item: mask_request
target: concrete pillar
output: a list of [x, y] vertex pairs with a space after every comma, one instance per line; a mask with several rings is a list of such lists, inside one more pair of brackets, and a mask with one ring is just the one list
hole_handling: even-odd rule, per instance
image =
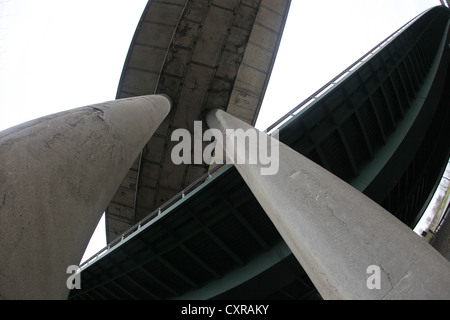
[[170, 100], [161, 95], [154, 95], [118, 100], [84, 107], [40, 118], [0, 132], [0, 299], [67, 299], [69, 291], [65, 282], [71, 274], [66, 273], [68, 266], [79, 264], [85, 249], [98, 222], [125, 175], [143, 148], [170, 110]]
[[[261, 175], [262, 164], [234, 164], [265, 211], [324, 299], [450, 299], [450, 263], [432, 247], [391, 214], [351, 186], [280, 142], [279, 144], [279, 171], [273, 175]], [[224, 136], [227, 129], [257, 130], [221, 110], [212, 110], [207, 115], [206, 121], [211, 128], [219, 129]], [[226, 151], [235, 154], [239, 146], [233, 148], [229, 136], [224, 141]], [[262, 137], [267, 139], [276, 145], [276, 140], [266, 135]], [[259, 155], [253, 154], [253, 160]]]

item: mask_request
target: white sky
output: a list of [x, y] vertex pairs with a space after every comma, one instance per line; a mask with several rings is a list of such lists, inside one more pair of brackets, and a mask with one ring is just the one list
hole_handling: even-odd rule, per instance
[[115, 99], [116, 91], [128, 49], [139, 19], [147, 1], [141, 0], [0, 0], [0, 130], [27, 120], [68, 109]]
[[[147, 1], [139, 0], [0, 0], [0, 130], [45, 115], [81, 106], [115, 99], [116, 91], [128, 49], [139, 19]], [[291, 9], [275, 65], [257, 125], [258, 129], [265, 129], [283, 115], [404, 24], [426, 9], [441, 4], [438, 0], [292, 0]], [[87, 257], [105, 246], [103, 230], [101, 241], [88, 252]]]

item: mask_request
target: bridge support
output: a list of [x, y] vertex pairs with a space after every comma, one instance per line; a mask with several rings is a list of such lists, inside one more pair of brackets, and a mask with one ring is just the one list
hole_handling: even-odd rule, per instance
[[[370, 199], [343, 181], [282, 143], [279, 144], [279, 166], [278, 172], [273, 175], [261, 175], [262, 164], [234, 163], [237, 169], [269, 217], [324, 299], [450, 299], [450, 263], [433, 248], [399, 220]], [[206, 120], [210, 128], [219, 129], [226, 138], [222, 141], [225, 151], [236, 156], [236, 150], [248, 149], [243, 139], [230, 143], [231, 135], [226, 135], [227, 129], [257, 130], [247, 124], [221, 110], [212, 110], [207, 115]], [[269, 140], [261, 145], [276, 146], [274, 138], [264, 135], [259, 138]], [[254, 154], [249, 157], [254, 160], [259, 156]]]
[[154, 95], [118, 100], [84, 107], [40, 118], [0, 132], [0, 299], [67, 299], [69, 291], [65, 281], [73, 274], [66, 273], [69, 265], [78, 265], [90, 238], [100, 218], [127, 172], [147, 142], [170, 111], [171, 103], [164, 95]]

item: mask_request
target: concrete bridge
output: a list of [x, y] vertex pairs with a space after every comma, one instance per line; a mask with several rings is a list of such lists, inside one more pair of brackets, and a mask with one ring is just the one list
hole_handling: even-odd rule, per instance
[[[101, 213], [106, 209], [109, 245], [81, 267], [82, 289], [70, 291], [70, 299], [259, 299], [286, 298], [299, 299], [358, 299], [450, 298], [450, 262], [410, 230], [422, 214], [448, 161], [450, 149], [448, 121], [449, 117], [449, 10], [443, 6], [430, 9], [394, 33], [267, 130], [279, 129], [281, 171], [270, 178], [255, 174], [258, 167], [241, 164], [212, 167], [205, 165], [174, 165], [170, 157], [172, 131], [182, 128], [193, 132], [194, 120], [204, 121], [204, 128], [251, 128], [255, 123], [279, 43], [290, 2], [286, 0], [236, 1], [149, 1], [133, 39], [121, 79], [116, 101], [87, 107], [30, 122], [0, 133], [0, 153], [8, 156], [8, 166], [0, 169], [2, 202], [0, 224], [13, 231], [1, 234], [1, 298], [63, 298], [67, 296], [65, 267], [78, 262]], [[369, 267], [379, 267], [381, 287], [373, 291], [366, 283]], [[29, 265], [39, 266], [22, 278]], [[24, 183], [12, 188], [19, 178]], [[38, 190], [33, 181], [41, 181]]]
[[[421, 216], [445, 167], [449, 154], [448, 127], [444, 125], [448, 119], [448, 92], [444, 89], [448, 84], [448, 10], [441, 8], [435, 8], [403, 27], [303, 102], [268, 130], [279, 128], [281, 141], [345, 181], [378, 203], [408, 226], [413, 227]], [[96, 260], [84, 267], [82, 272], [85, 289], [72, 292], [71, 298], [102, 299], [126, 298], [185, 299], [267, 299], [276, 298], [315, 299], [321, 296], [251, 191], [234, 166], [226, 166], [202, 177], [160, 210], [156, 208], [150, 217], [130, 229]]]

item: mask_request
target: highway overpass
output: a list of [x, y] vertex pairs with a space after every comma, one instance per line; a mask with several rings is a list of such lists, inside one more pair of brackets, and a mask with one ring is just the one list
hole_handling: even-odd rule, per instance
[[[82, 266], [82, 289], [71, 291], [70, 299], [321, 299], [319, 293], [234, 166], [227, 165], [209, 170], [206, 166], [191, 176], [191, 168], [181, 168], [179, 183], [172, 188], [161, 187], [172, 180], [167, 172], [176, 172], [167, 156], [156, 161], [149, 158], [164, 152], [154, 148], [150, 142], [129, 173], [134, 178], [123, 183], [107, 211], [107, 219], [110, 244]], [[450, 114], [449, 36], [449, 10], [443, 7], [435, 7], [424, 13], [397, 31], [303, 102], [267, 131], [279, 128], [281, 141], [365, 194], [411, 228], [415, 226], [437, 185], [449, 158], [450, 147], [448, 122]], [[189, 84], [190, 73], [210, 68], [218, 71], [221, 67], [201, 66], [195, 58], [192, 63], [186, 62], [182, 83], [188, 86], [163, 87], [159, 85], [153, 93], [165, 93], [172, 97], [183, 97], [183, 88], [203, 91], [201, 109], [189, 114], [184, 124], [190, 125], [195, 120], [203, 120], [207, 110], [217, 105], [228, 106], [222, 109], [233, 112], [229, 104], [234, 100], [226, 96], [225, 103], [211, 102], [216, 92], [212, 84], [194, 87]], [[130, 67], [134, 50], [147, 50], [138, 46], [142, 28], [153, 23], [146, 9], [123, 73], [118, 97], [122, 97], [127, 77], [136, 71]], [[170, 130], [181, 127], [176, 125], [177, 111], [186, 106], [176, 98], [165, 131], [157, 132], [157, 139], [164, 148], [171, 148], [167, 141]], [[255, 19], [267, 17], [267, 11], [277, 16], [279, 31], [288, 6], [268, 9], [268, 2], [262, 2]], [[174, 13], [173, 21], [191, 23], [196, 1], [191, 1], [178, 13]], [[210, 12], [228, 10], [236, 19], [226, 28], [230, 33], [238, 16], [233, 13], [251, 9], [238, 6], [232, 8], [211, 8]], [[260, 95], [250, 117], [246, 118], [237, 111], [235, 115], [250, 124], [254, 123], [260, 101]], [[248, 65], [243, 63], [234, 77], [235, 90], [243, 90], [239, 85], [239, 75]], [[169, 66], [166, 62], [158, 79], [170, 78], [165, 72]], [[211, 71], [206, 78], [221, 82], [219, 75]], [[128, 207], [118, 200], [121, 195], [131, 201]], [[146, 171], [156, 164], [160, 171]], [[132, 223], [132, 227], [121, 234], [122, 229]], [[182, 38], [191, 45], [196, 41]], [[153, 192], [164, 195], [155, 199]], [[264, 91], [265, 79], [258, 93]], [[135, 95], [152, 93], [144, 90]], [[127, 218], [122, 214], [126, 211], [131, 214]], [[154, 179], [157, 187], [150, 187]], [[180, 29], [176, 27], [175, 40]], [[207, 14], [202, 22], [209, 21]]]

